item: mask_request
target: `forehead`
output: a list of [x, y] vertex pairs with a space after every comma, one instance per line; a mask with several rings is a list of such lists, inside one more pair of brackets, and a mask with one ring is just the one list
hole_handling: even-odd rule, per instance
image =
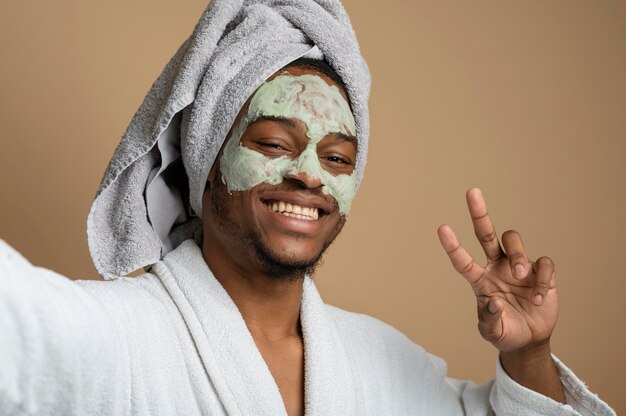
[[286, 73], [296, 76], [303, 75], [313, 75], [318, 77], [325, 81], [329, 86], [335, 86], [339, 91], [345, 100], [349, 103], [349, 99], [347, 93], [343, 88], [343, 87], [330, 77], [322, 72], [311, 68], [295, 66], [289, 66], [282, 68], [270, 76], [266, 81], [270, 81], [275, 78], [279, 75]]
[[[348, 106], [349, 109], [350, 105], [348, 96], [343, 87], [329, 76], [318, 70], [306, 67], [294, 66], [286, 66], [277, 71], [269, 77], [267, 78], [265, 82], [269, 82], [279, 76], [287, 74], [292, 76], [311, 75], [320, 79], [329, 86], [336, 87], [336, 89], [343, 98]], [[230, 138], [234, 128], [241, 122], [248, 112], [250, 105], [258, 90], [258, 88], [246, 101], [240, 110], [226, 138]], [[351, 137], [351, 141], [356, 141], [356, 137]]]

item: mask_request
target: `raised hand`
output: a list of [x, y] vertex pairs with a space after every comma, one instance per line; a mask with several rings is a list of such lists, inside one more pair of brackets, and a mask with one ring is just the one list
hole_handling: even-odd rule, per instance
[[476, 235], [487, 257], [487, 264], [483, 266], [479, 265], [462, 246], [451, 228], [445, 224], [438, 228], [438, 234], [441, 244], [448, 255], [454, 268], [469, 282], [477, 299], [477, 305], [479, 322], [478, 327], [482, 336], [502, 352], [513, 352], [526, 351], [535, 347], [544, 348], [547, 344], [549, 352], [549, 340], [556, 324], [558, 313], [558, 300], [554, 265], [549, 257], [541, 257], [534, 262], [527, 259], [521, 237], [516, 231], [508, 231], [503, 234], [501, 247], [494, 227], [490, 219], [482, 193], [478, 188], [472, 188], [467, 193], [467, 202]]

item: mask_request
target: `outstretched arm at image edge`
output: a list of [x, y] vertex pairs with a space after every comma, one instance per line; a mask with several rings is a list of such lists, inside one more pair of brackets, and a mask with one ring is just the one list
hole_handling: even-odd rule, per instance
[[110, 322], [97, 300], [67, 278], [49, 270], [32, 266], [25, 258], [0, 239], [0, 414], [7, 415], [36, 414], [73, 414], [79, 402], [82, 409], [88, 409], [90, 402], [94, 401], [94, 389], [111, 381], [120, 367], [116, 362], [115, 338], [111, 336]]

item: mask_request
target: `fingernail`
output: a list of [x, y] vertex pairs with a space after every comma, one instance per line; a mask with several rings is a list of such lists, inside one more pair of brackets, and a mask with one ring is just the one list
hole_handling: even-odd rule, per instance
[[534, 298], [534, 303], [539, 306], [542, 303], [543, 297], [541, 294], [536, 294]]
[[526, 268], [521, 264], [517, 264], [515, 267], [515, 276], [519, 278], [524, 277], [526, 270]]
[[497, 312], [497, 306], [495, 301], [490, 301], [488, 305], [489, 312], [493, 314]]

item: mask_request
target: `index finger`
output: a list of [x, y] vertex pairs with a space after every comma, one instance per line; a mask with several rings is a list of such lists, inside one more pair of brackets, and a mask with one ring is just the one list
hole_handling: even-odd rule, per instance
[[474, 226], [475, 234], [481, 245], [485, 254], [490, 261], [494, 261], [502, 257], [504, 253], [498, 240], [496, 231], [490, 219], [482, 192], [479, 188], [471, 188], [466, 195], [467, 202], [471, 218]]
[[444, 224], [437, 231], [440, 242], [447, 254], [455, 270], [461, 274], [473, 287], [482, 276], [484, 272], [484, 269], [476, 263], [469, 253], [462, 247], [452, 229], [448, 226]]

